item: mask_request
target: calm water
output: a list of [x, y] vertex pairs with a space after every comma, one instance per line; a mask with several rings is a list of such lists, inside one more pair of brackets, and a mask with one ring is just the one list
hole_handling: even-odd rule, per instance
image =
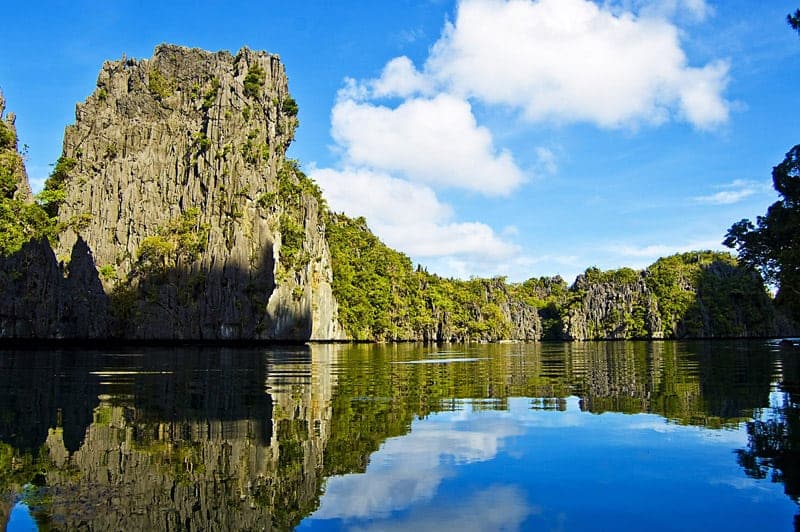
[[286, 349], [140, 349], [111, 351], [0, 352], [0, 526], [7, 522], [9, 530], [407, 530], [792, 530], [797, 526], [800, 477], [800, 352], [781, 350], [765, 342], [719, 343], [655, 342], [434, 347], [318, 345]]

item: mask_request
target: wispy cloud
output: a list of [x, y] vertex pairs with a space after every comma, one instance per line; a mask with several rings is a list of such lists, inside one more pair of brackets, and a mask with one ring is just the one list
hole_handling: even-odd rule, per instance
[[705, 0], [623, 0], [618, 3], [622, 9], [634, 12], [641, 16], [649, 17], [686, 19], [691, 22], [701, 22], [705, 20], [714, 13], [713, 7], [706, 3]]
[[647, 244], [617, 241], [604, 243], [597, 246], [594, 254], [602, 257], [603, 268], [614, 268], [624, 266], [635, 268], [645, 268], [660, 258], [680, 253], [703, 250], [731, 251], [721, 245], [722, 238], [715, 235], [708, 238], [699, 238], [691, 240]]
[[405, 29], [396, 33], [394, 36], [395, 39], [401, 47], [414, 43], [421, 39], [426, 35], [423, 29], [419, 27], [415, 28]]
[[540, 169], [546, 174], [553, 175], [557, 173], [558, 169], [557, 159], [555, 154], [551, 149], [541, 146], [535, 147], [535, 151], [537, 158], [537, 162]]
[[740, 180], [736, 180], [728, 184], [718, 186], [719, 191], [708, 195], [694, 197], [693, 200], [699, 203], [718, 205], [725, 205], [737, 203], [748, 197], [756, 194], [765, 193], [771, 190], [769, 184], [764, 182]]
[[607, 250], [615, 252], [624, 257], [643, 258], [657, 258], [688, 251], [694, 250], [721, 249], [720, 238], [715, 239], [695, 240], [677, 244], [655, 244], [639, 246], [628, 244], [613, 244], [606, 247]]

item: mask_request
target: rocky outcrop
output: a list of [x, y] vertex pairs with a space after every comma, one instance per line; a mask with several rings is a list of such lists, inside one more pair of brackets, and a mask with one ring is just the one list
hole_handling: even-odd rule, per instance
[[797, 331], [797, 326], [777, 311], [758, 273], [738, 265], [730, 254], [706, 251], [680, 254], [660, 259], [644, 271], [636, 271], [626, 268], [604, 272], [592, 267], [577, 278], [573, 286], [554, 303], [560, 310], [561, 338], [572, 340], [690, 338], [758, 338], [791, 335]]
[[478, 295], [464, 304], [471, 318], [466, 327], [464, 323], [455, 323], [447, 310], [438, 309], [432, 304], [432, 313], [435, 324], [435, 334], [415, 339], [420, 340], [443, 342], [467, 342], [471, 341], [492, 342], [504, 340], [527, 341], [536, 341], [542, 338], [542, 325], [537, 309], [514, 297], [503, 280], [499, 278], [471, 282], [479, 285]]
[[58, 203], [58, 221], [69, 228], [60, 235], [55, 255], [63, 259], [80, 235], [90, 248], [114, 306], [118, 337], [145, 339], [339, 339], [336, 304], [330, 292], [331, 271], [319, 196], [296, 167], [284, 158], [297, 123], [297, 106], [288, 93], [286, 73], [277, 56], [244, 48], [235, 55], [163, 45], [147, 60], [124, 59], [103, 64], [94, 93], [76, 108], [76, 123], [66, 128], [62, 160], [64, 200]]
[[628, 279], [593, 279], [587, 274], [579, 275], [571, 289], [573, 302], [567, 305], [564, 313], [562, 338], [572, 340], [643, 338], [663, 338], [657, 302], [653, 294], [647, 288], [643, 272]]
[[[798, 328], [776, 310], [758, 274], [738, 266], [732, 255], [696, 251], [661, 259], [644, 271], [588, 269], [570, 289], [558, 276], [509, 285], [504, 279], [446, 279], [414, 267], [408, 257], [384, 245], [369, 229], [366, 221], [328, 212], [320, 190], [285, 153], [298, 123], [296, 102], [289, 95], [285, 71], [277, 56], [244, 48], [235, 55], [162, 44], [150, 59], [124, 59], [104, 63], [94, 93], [76, 107], [76, 123], [66, 128], [63, 152], [36, 203], [31, 196], [11, 114], [0, 120], [0, 338], [109, 338], [145, 340], [339, 340], [452, 342], [557, 339], [561, 340], [756, 337], [793, 334]], [[0, 94], [0, 118], [6, 109]], [[46, 241], [55, 242], [55, 255]]]

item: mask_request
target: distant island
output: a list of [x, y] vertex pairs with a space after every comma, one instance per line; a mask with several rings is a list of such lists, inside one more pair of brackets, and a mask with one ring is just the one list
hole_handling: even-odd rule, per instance
[[[395, 341], [462, 342], [771, 337], [797, 334], [796, 311], [771, 297], [753, 259], [741, 261], [729, 253], [694, 251], [660, 259], [644, 270], [589, 268], [570, 285], [559, 276], [512, 283], [503, 278], [457, 280], [431, 274], [373, 236], [363, 218], [354, 219], [329, 210], [319, 187], [285, 154], [297, 126], [298, 105], [290, 95], [284, 67], [276, 55], [242, 48], [236, 55], [161, 44], [150, 59], [109, 61], [102, 66], [94, 92], [76, 108], [76, 123], [66, 128], [62, 153], [42, 192], [33, 196], [18, 148], [13, 114], [0, 119], [0, 339], [73, 339], [242, 341]], [[732, 227], [728, 243], [741, 249], [753, 224]], [[7, 106], [0, 95], [0, 118]]]

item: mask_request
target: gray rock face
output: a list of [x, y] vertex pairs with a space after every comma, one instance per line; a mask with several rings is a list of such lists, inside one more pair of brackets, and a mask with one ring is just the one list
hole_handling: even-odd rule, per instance
[[[63, 260], [80, 234], [91, 249], [118, 319], [117, 336], [142, 339], [336, 339], [342, 336], [336, 317], [338, 311], [330, 289], [331, 273], [324, 223], [319, 214], [319, 199], [304, 187], [303, 175], [284, 158], [297, 123], [296, 106], [288, 92], [286, 75], [278, 56], [243, 48], [236, 56], [162, 44], [151, 59], [105, 62], [94, 93], [76, 108], [76, 123], [66, 129], [62, 156], [75, 162], [65, 186], [66, 198], [59, 208], [59, 221], [69, 227], [56, 246], [56, 255]], [[286, 200], [287, 190], [294, 194], [292, 203]]]
[[648, 289], [642, 275], [634, 283], [608, 282], [588, 282], [585, 275], [579, 275], [572, 288], [572, 292], [579, 296], [577, 303], [567, 307], [563, 321], [563, 338], [571, 340], [642, 338], [662, 338], [661, 322], [655, 297]]
[[667, 277], [658, 262], [647, 270], [637, 272], [625, 269], [609, 272], [601, 272], [591, 269], [577, 278], [566, 299], [561, 302], [561, 338], [572, 340], [690, 338], [760, 338], [793, 334], [797, 327], [776, 310], [758, 274], [721, 258], [700, 262], [683, 262], [681, 267], [672, 256], [659, 262], [673, 261]]

